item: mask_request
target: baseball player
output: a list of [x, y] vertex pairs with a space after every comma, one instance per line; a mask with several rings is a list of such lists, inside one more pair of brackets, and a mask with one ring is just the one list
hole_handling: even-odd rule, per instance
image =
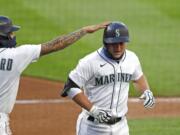
[[79, 105], [83, 108], [83, 109], [79, 116], [77, 121], [76, 132], [77, 135], [129, 135], [129, 130], [126, 118], [126, 114], [128, 110], [127, 103], [128, 100], [129, 84], [131, 80], [135, 85], [142, 93], [141, 98], [144, 99], [144, 107], [149, 108], [153, 107], [155, 102], [154, 98], [144, 74], [143, 74], [139, 60], [136, 54], [131, 51], [126, 49], [127, 46], [126, 43], [129, 42], [129, 35], [127, 26], [121, 22], [112, 22], [106, 27], [104, 31], [103, 42], [103, 47], [81, 59], [78, 64], [76, 68], [70, 72], [68, 79], [61, 94], [63, 97], [68, 96], [72, 99]]
[[16, 98], [19, 85], [19, 82], [20, 76], [23, 71], [31, 62], [35, 61], [41, 56], [63, 49], [69, 45], [73, 44], [75, 42], [88, 33], [92, 33], [100, 29], [105, 28], [108, 23], [109, 22], [105, 22], [101, 24], [88, 26], [82, 28], [74, 32], [67, 35], [58, 37], [55, 39], [46, 43], [44, 43], [37, 45], [28, 44], [17, 47], [15, 47], [16, 45], [16, 37], [14, 33], [16, 31], [20, 29], [20, 27], [12, 24], [12, 23], [11, 19], [5, 16], [0, 16], [0, 135], [11, 135], [11, 132], [9, 126], [9, 115], [11, 112], [15, 103]]

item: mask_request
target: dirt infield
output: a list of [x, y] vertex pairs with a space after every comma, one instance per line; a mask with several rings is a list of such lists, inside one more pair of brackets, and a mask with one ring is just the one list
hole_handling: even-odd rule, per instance
[[[61, 98], [59, 95], [60, 91], [63, 87], [63, 83], [28, 77], [21, 77], [20, 89], [18, 95], [17, 102], [13, 111], [11, 115], [11, 119], [10, 124], [13, 131], [13, 135], [75, 135], [75, 129], [76, 119], [78, 114], [82, 109], [70, 100], [65, 98]], [[165, 101], [161, 99], [157, 101], [155, 108], [151, 110], [144, 109], [141, 103], [136, 99], [130, 99], [128, 103], [129, 107], [129, 111], [127, 116], [129, 120], [130, 119], [149, 117], [175, 117], [180, 116], [180, 100], [165, 100]]]

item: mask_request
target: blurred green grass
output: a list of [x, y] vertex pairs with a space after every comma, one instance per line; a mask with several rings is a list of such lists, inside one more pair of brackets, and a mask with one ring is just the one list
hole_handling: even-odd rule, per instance
[[180, 127], [179, 129], [180, 122], [180, 118], [147, 118], [143, 119], [139, 119], [129, 120], [129, 122], [130, 134], [135, 135], [178, 135], [180, 132]]
[[[13, 19], [14, 23], [18, 24], [22, 27], [20, 31], [16, 33], [19, 45], [24, 44], [39, 44], [50, 40], [60, 35], [69, 33], [86, 25], [98, 23], [107, 20], [116, 20], [125, 22], [128, 25], [130, 32], [131, 41], [128, 46], [129, 49], [135, 51], [139, 57], [144, 71], [149, 81], [151, 88], [156, 96], [180, 96], [179, 86], [180, 84], [180, 64], [179, 60], [180, 56], [179, 52], [180, 48], [179, 44], [180, 42], [180, 26], [179, 28], [180, 20], [180, 1], [176, 0], [157, 0], [159, 1], [151, 0], [128, 0], [124, 1], [114, 0], [109, 1], [107, 0], [90, 0], [92, 1], [84, 0], [69, 1], [61, 0], [37, 0], [1, 0], [1, 7], [0, 12], [2, 15], [6, 15]], [[102, 35], [103, 31], [102, 30], [98, 32], [87, 36], [74, 44], [74, 45], [59, 52], [42, 57], [39, 62], [31, 64], [23, 73], [25, 75], [40, 77], [55, 80], [65, 81], [69, 73], [76, 65], [80, 58], [102, 46]], [[137, 92], [131, 87], [130, 95], [136, 95]]]

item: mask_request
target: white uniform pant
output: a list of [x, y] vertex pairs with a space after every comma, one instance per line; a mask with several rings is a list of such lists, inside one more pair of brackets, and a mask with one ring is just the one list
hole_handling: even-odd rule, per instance
[[123, 117], [120, 121], [115, 124], [111, 125], [103, 124], [97, 124], [91, 121], [87, 120], [87, 118], [88, 116], [82, 113], [81, 113], [78, 118], [77, 122], [76, 131], [76, 135], [129, 135], [129, 128], [128, 126], [126, 117]]
[[12, 134], [9, 127], [9, 118], [8, 114], [2, 113], [0, 113], [0, 135], [12, 135]]

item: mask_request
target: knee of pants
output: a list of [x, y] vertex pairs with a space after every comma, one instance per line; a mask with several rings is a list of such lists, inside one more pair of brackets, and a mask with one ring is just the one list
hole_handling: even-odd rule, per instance
[[4, 121], [0, 121], [0, 135], [5, 135], [5, 122]]

